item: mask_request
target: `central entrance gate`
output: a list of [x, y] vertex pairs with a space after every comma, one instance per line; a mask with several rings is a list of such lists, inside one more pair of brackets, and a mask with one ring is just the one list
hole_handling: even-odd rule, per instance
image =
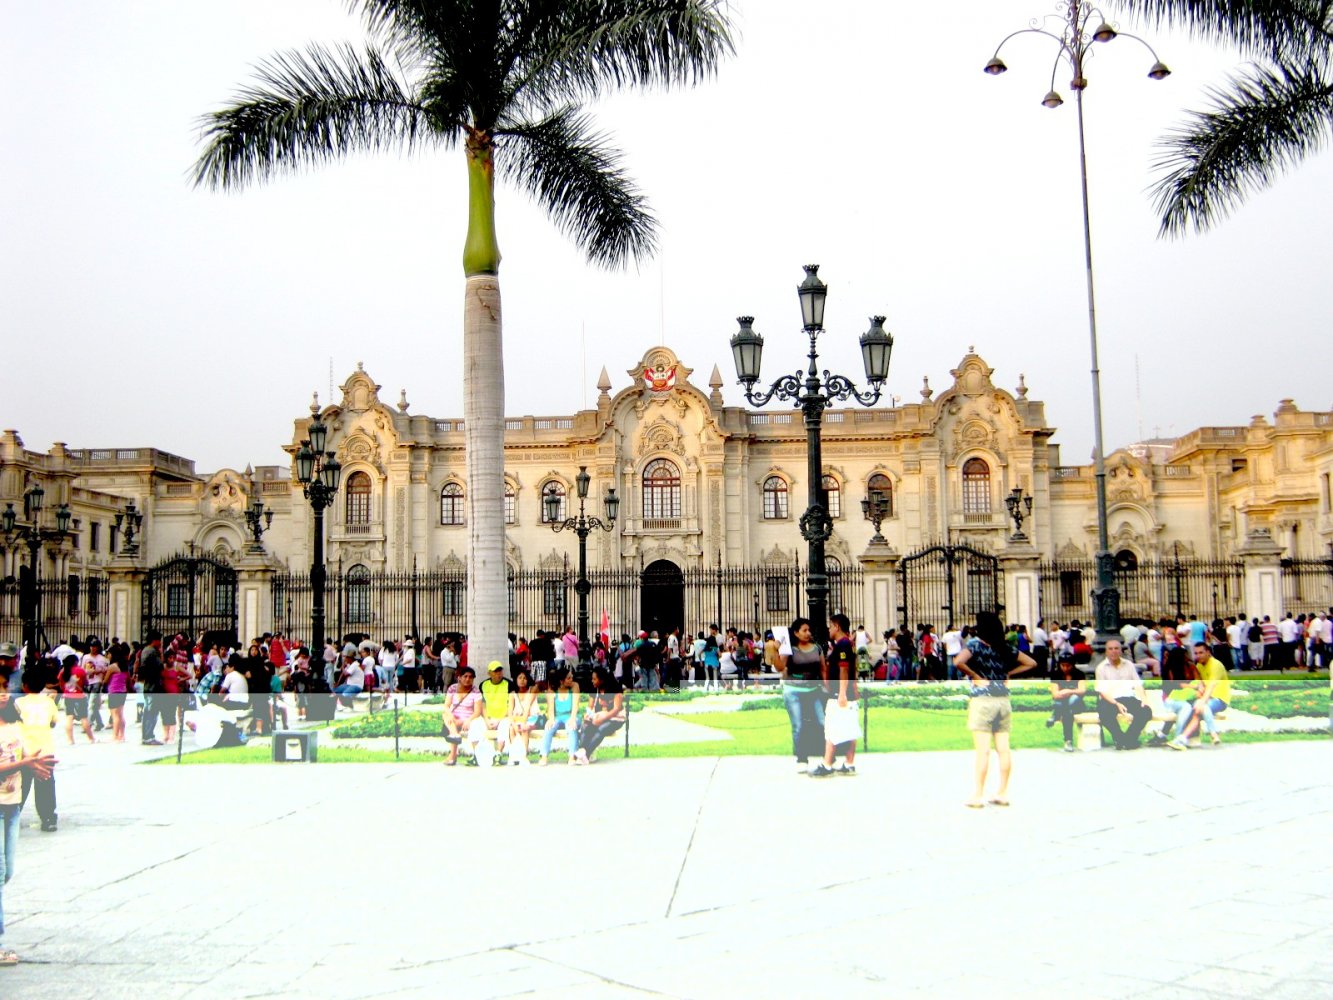
[[942, 629], [950, 625], [960, 626], [973, 623], [979, 611], [1002, 612], [1003, 578], [996, 557], [967, 545], [932, 545], [905, 557], [899, 567], [899, 592], [902, 596], [901, 623], [910, 629], [919, 624], [930, 624]]
[[676, 628], [684, 628], [685, 584], [683, 571], [670, 560], [656, 560], [643, 570], [640, 589], [641, 595], [640, 620], [642, 629], [651, 632], [655, 631], [663, 638]]
[[147, 572], [142, 589], [142, 626], [144, 630], [155, 629], [167, 636], [183, 632], [192, 642], [202, 632], [215, 634], [218, 640], [225, 638], [234, 645], [237, 641], [237, 572], [212, 556], [181, 555], [162, 562]]

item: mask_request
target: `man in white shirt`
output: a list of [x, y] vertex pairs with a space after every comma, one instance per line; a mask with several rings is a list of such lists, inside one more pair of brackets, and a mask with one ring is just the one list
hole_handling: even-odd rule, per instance
[[958, 668], [954, 666], [954, 658], [962, 651], [962, 639], [961, 632], [952, 622], [941, 638], [944, 644], [948, 669], [949, 680], [957, 680], [959, 676]]
[[1140, 627], [1128, 622], [1119, 629], [1123, 648], [1129, 659], [1133, 659], [1134, 644], [1138, 639], [1140, 635]]
[[1242, 629], [1235, 616], [1231, 616], [1226, 619], [1227, 623], [1225, 630], [1228, 645], [1232, 659], [1232, 665], [1234, 669], [1244, 669], [1244, 658], [1242, 642]]
[[246, 711], [249, 707], [249, 691], [246, 676], [236, 669], [230, 661], [225, 667], [220, 689], [223, 696], [223, 706], [230, 711]]
[[1050, 636], [1044, 627], [1045, 619], [1039, 619], [1031, 634], [1032, 656], [1037, 664], [1037, 670], [1044, 675], [1049, 669], [1050, 645]]
[[101, 708], [103, 685], [109, 662], [102, 652], [100, 641], [95, 639], [90, 642], [90, 651], [80, 660], [80, 666], [84, 671], [87, 679], [90, 716], [93, 729], [99, 731], [105, 728], [101, 715]]
[[[1134, 665], [1123, 657], [1121, 640], [1109, 639], [1106, 644], [1104, 661], [1095, 670], [1098, 714], [1102, 725], [1110, 734], [1117, 750], [1135, 750], [1139, 748], [1139, 736], [1152, 717], [1152, 710], [1147, 706], [1144, 688]], [[1120, 727], [1123, 722], [1128, 722], [1127, 728]]]
[[1280, 642], [1279, 663], [1280, 669], [1297, 666], [1295, 656], [1297, 639], [1300, 629], [1292, 617], [1291, 612], [1287, 612], [1279, 623], [1278, 628]]
[[[334, 688], [334, 693], [338, 696], [339, 702], [343, 698], [353, 699], [363, 691], [365, 679], [365, 669], [354, 656], [346, 659], [343, 682]], [[373, 673], [373, 657], [367, 657], [371, 664], [370, 668]]]

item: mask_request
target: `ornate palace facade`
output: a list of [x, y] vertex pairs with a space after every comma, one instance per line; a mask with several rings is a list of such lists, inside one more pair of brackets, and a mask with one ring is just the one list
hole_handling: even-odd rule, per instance
[[[798, 409], [756, 411], [724, 405], [716, 366], [704, 389], [669, 347], [649, 349], [618, 389], [603, 370], [596, 407], [569, 415], [516, 417], [507, 420], [505, 509], [508, 557], [515, 574], [561, 569], [574, 559], [577, 541], [546, 523], [541, 497], [552, 489], [565, 497], [562, 515], [578, 512], [574, 477], [585, 465], [591, 477], [590, 514], [612, 487], [622, 499], [616, 530], [589, 538], [589, 566], [628, 574], [663, 565], [681, 571], [799, 565], [805, 557], [797, 522], [805, 507], [805, 431]], [[900, 558], [931, 544], [970, 547], [1010, 561], [998, 602], [1015, 621], [1060, 613], [1037, 568], [1043, 561], [1088, 559], [1096, 543], [1095, 485], [1091, 465], [1063, 465], [1042, 403], [1030, 398], [1021, 378], [1013, 392], [997, 386], [984, 359], [969, 351], [938, 394], [924, 383], [919, 401], [892, 407], [829, 409], [823, 427], [824, 485], [835, 526], [827, 551], [832, 569], [857, 570], [865, 593], [849, 603], [873, 629], [889, 627], [907, 607], [896, 573]], [[235, 599], [242, 633], [273, 626], [272, 575], [309, 568], [313, 517], [289, 466], [198, 473], [190, 461], [149, 448], [27, 451], [14, 430], [0, 440], [0, 504], [16, 503], [33, 482], [44, 485], [48, 508], [67, 501], [76, 527], [71, 537], [42, 551], [41, 577], [80, 589], [81, 605], [107, 601], [107, 630], [130, 634], [139, 624], [144, 573], [183, 551], [254, 573]], [[1271, 421], [1256, 415], [1247, 426], [1200, 428], [1180, 438], [1117, 450], [1107, 458], [1110, 533], [1120, 568], [1172, 560], [1230, 560], [1257, 553], [1270, 561], [1325, 559], [1333, 536], [1329, 478], [1333, 468], [1333, 413], [1303, 411], [1283, 400]], [[404, 392], [396, 405], [385, 404], [371, 375], [358, 366], [341, 388], [341, 399], [318, 410], [343, 468], [341, 489], [326, 516], [328, 564], [332, 573], [462, 572], [467, 554], [462, 420], [412, 414]], [[1255, 613], [1281, 611], [1282, 587], [1270, 581], [1268, 591], [1224, 592], [1232, 611], [1267, 600]], [[127, 552], [115, 516], [131, 500], [144, 517], [134, 552]], [[860, 505], [871, 489], [888, 498], [880, 545]], [[255, 499], [274, 515], [260, 547], [254, 546], [244, 512]], [[1018, 540], [1004, 500], [1017, 487], [1034, 500]], [[10, 592], [27, 549], [10, 540], [0, 570]], [[308, 422], [301, 420], [284, 448], [294, 457]], [[7, 633], [14, 611], [0, 606], [0, 625]]]

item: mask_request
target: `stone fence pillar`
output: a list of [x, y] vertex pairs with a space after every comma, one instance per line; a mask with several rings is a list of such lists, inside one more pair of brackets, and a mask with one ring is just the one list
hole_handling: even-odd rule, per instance
[[1024, 624], [1030, 634], [1042, 616], [1040, 606], [1040, 580], [1039, 576], [1040, 552], [1029, 542], [1025, 540], [1019, 542], [1011, 541], [999, 556], [999, 564], [1004, 576], [1004, 610], [1001, 616], [1004, 624]]
[[865, 625], [872, 638], [872, 648], [886, 630], [898, 627], [899, 604], [897, 569], [901, 557], [888, 543], [873, 543], [857, 558], [864, 570], [864, 587]]
[[1237, 551], [1244, 568], [1243, 592], [1244, 596], [1244, 611], [1251, 619], [1268, 615], [1275, 622], [1279, 621], [1284, 611], [1281, 574], [1281, 548], [1273, 539], [1270, 530], [1264, 526], [1250, 530], [1243, 546]]
[[126, 642], [142, 639], [142, 587], [147, 571], [138, 565], [132, 557], [122, 556], [118, 557], [107, 566], [108, 584], [108, 639], [116, 637]]
[[238, 600], [237, 613], [238, 641], [243, 648], [252, 639], [272, 630], [273, 623], [272, 602], [272, 584], [275, 568], [264, 554], [248, 554], [236, 564]]

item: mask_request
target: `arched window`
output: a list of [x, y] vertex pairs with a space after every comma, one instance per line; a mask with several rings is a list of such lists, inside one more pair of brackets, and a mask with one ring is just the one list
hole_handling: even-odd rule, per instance
[[822, 478], [821, 483], [826, 499], [826, 508], [830, 517], [834, 519], [841, 518], [842, 512], [840, 483], [834, 476], [825, 474]]
[[962, 471], [962, 506], [964, 514], [982, 515], [991, 513], [991, 482], [989, 465], [981, 458], [971, 458], [964, 463]]
[[351, 474], [348, 478], [346, 484], [345, 513], [345, 523], [349, 526], [369, 526], [371, 519], [371, 479], [365, 472], [358, 471]]
[[892, 480], [888, 476], [881, 473], [875, 473], [867, 482], [867, 495], [877, 494], [883, 498], [885, 505], [885, 517], [894, 517], [893, 488]]
[[[541, 523], [553, 523], [566, 520], [566, 501], [567, 493], [563, 484], [554, 479], [543, 484], [540, 490], [541, 501]], [[548, 515], [545, 499], [551, 492], [560, 498], [558, 510], [553, 518]]]
[[840, 560], [832, 556], [825, 556], [825, 567], [828, 584], [827, 609], [828, 615], [844, 611], [843, 574], [843, 568]]
[[642, 515], [645, 520], [658, 519], [678, 519], [681, 515], [681, 489], [679, 471], [673, 463], [664, 459], [657, 459], [648, 463], [642, 474]]
[[347, 571], [346, 580], [347, 608], [347, 620], [349, 624], [366, 625], [371, 624], [371, 574], [365, 565], [359, 564], [353, 566]]
[[763, 482], [763, 519], [788, 519], [788, 484], [781, 476], [770, 476]]
[[442, 487], [440, 497], [440, 524], [445, 525], [462, 525], [464, 521], [464, 491], [462, 485], [456, 482], [448, 482]]
[[516, 490], [512, 483], [506, 481], [504, 491], [504, 519], [506, 524], [512, 524], [516, 523]]

